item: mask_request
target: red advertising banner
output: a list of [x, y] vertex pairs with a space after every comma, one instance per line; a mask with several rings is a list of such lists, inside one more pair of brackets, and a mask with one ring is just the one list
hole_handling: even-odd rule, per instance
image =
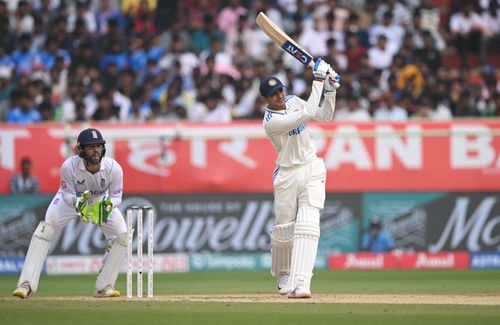
[[[367, 123], [309, 123], [310, 132], [317, 142], [318, 154], [325, 159], [328, 172], [327, 191], [332, 192], [399, 191], [492, 191], [500, 190], [500, 120], [460, 120], [451, 122]], [[125, 193], [190, 193], [213, 192], [272, 192], [272, 176], [276, 155], [265, 135], [260, 121], [226, 124], [180, 124], [164, 123], [142, 124], [105, 124], [93, 125], [101, 130], [106, 140], [107, 154], [113, 157], [122, 165], [124, 172]], [[2, 124], [0, 128], [0, 194], [9, 193], [9, 175], [19, 171], [19, 160], [28, 155], [33, 161], [33, 173], [40, 178], [42, 193], [54, 193], [59, 187], [59, 169], [65, 158], [71, 153], [79, 132], [83, 129], [82, 125], [67, 126], [56, 124], [17, 126]]]
[[329, 256], [329, 269], [468, 269], [470, 264], [470, 256], [469, 252], [441, 252], [433, 253], [427, 252], [395, 253], [373, 253], [363, 252], [361, 253], [333, 254]]

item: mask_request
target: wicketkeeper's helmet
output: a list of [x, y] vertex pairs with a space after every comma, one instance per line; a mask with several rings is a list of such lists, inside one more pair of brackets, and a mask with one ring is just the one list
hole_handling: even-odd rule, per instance
[[78, 153], [79, 157], [86, 159], [84, 147], [87, 145], [96, 144], [101, 144], [103, 148], [102, 155], [101, 159], [105, 154], [106, 151], [105, 144], [106, 143], [100, 131], [94, 128], [89, 128], [82, 131], [79, 135], [77, 141], [77, 145]]

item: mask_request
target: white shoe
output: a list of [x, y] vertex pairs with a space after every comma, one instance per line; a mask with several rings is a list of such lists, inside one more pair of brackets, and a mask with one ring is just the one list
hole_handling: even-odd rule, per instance
[[13, 295], [23, 299], [27, 298], [30, 294], [31, 292], [31, 288], [28, 282], [24, 282], [16, 288], [13, 292]]
[[302, 277], [297, 277], [296, 282], [295, 288], [288, 293], [288, 298], [293, 299], [311, 298], [312, 296], [311, 292], [307, 285], [306, 286], [306, 281], [307, 280]]
[[94, 297], [99, 298], [118, 297], [120, 297], [120, 292], [114, 289], [111, 285], [107, 285], [101, 290], [95, 292]]
[[288, 294], [288, 298], [291, 299], [300, 299], [311, 298], [312, 296], [311, 292], [303, 287], [297, 286], [294, 290], [289, 293]]
[[288, 292], [288, 285], [289, 275], [290, 274], [282, 272], [284, 273], [280, 273], [277, 278], [277, 289], [279, 294], [282, 295], [286, 295]]

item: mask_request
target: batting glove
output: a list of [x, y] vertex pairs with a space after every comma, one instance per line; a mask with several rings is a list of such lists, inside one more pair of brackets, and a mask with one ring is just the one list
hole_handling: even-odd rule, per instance
[[89, 192], [88, 190], [84, 192], [81, 195], [77, 196], [74, 202], [74, 206], [76, 210], [77, 214], [81, 221], [88, 223], [90, 222], [90, 221], [87, 216], [88, 212], [88, 202]]
[[329, 92], [337, 90], [340, 86], [340, 75], [337, 73], [332, 69], [330, 69], [328, 73], [328, 79], [326, 83], [325, 84], [325, 90]]
[[313, 69], [313, 74], [315, 78], [315, 80], [319, 81], [323, 81], [325, 80], [328, 73], [331, 69], [330, 65], [320, 58], [318, 58], [315, 63]]

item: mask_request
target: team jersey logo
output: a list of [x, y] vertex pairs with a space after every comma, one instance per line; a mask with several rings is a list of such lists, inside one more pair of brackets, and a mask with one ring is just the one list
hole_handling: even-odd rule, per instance
[[106, 187], [106, 183], [105, 179], [101, 178], [100, 182], [100, 186], [101, 188], [105, 188]]
[[305, 124], [301, 124], [301, 125], [294, 129], [289, 131], [288, 135], [291, 136], [295, 136], [299, 135], [306, 129], [307, 125]]

